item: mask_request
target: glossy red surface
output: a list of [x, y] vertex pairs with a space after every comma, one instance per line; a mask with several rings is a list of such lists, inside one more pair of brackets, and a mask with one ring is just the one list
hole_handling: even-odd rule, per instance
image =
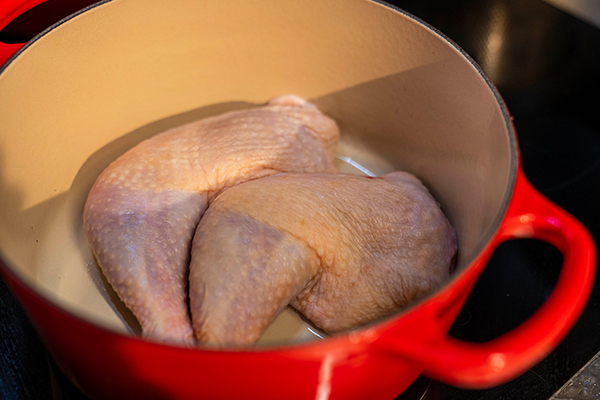
[[[320, 342], [261, 351], [218, 351], [176, 348], [121, 335], [91, 324], [58, 308], [21, 280], [4, 264], [0, 270], [18, 297], [46, 345], [66, 375], [92, 399], [140, 398], [151, 399], [175, 398], [180, 399], [202, 398], [221, 399], [252, 396], [267, 399], [359, 399], [370, 398], [391, 399], [409, 385], [422, 372], [445, 383], [467, 387], [487, 387], [502, 383], [525, 371], [549, 353], [567, 333], [580, 314], [588, 298], [594, 280], [596, 252], [592, 238], [580, 223], [539, 194], [527, 181], [518, 165], [513, 195], [502, 223], [492, 239], [476, 260], [438, 293], [401, 315], [365, 330]], [[513, 238], [537, 238], [551, 243], [563, 253], [564, 265], [556, 288], [542, 308], [518, 328], [486, 344], [462, 342], [447, 336], [447, 332], [492, 253], [500, 243]], [[0, 6], [0, 28], [43, 0], [3, 2]], [[22, 46], [0, 44], [0, 65]]]
[[[375, 342], [383, 337], [378, 329], [366, 330], [361, 333], [307, 345], [301, 345], [265, 351], [217, 351], [177, 348], [124, 336], [98, 328], [68, 314], [46, 301], [4, 269], [3, 274], [15, 292], [49, 350], [61, 368], [83, 392], [93, 399], [127, 399], [136, 398], [159, 399], [188, 399], [197, 398], [226, 399], [246, 396], [251, 392], [253, 397], [267, 399], [297, 399], [320, 398], [337, 399], [392, 398], [418, 377], [422, 367], [412, 362], [402, 362], [385, 351], [370, 351]], [[408, 332], [420, 331], [404, 323], [399, 323]], [[407, 321], [417, 321], [419, 317]]]
[[[9, 0], [1, 2], [0, 6], [0, 30], [7, 26], [10, 22], [30, 9], [46, 1], [47, 0]], [[22, 44], [9, 44], [0, 42], [0, 65], [2, 65], [15, 53], [24, 45]]]
[[511, 239], [532, 238], [543, 240], [557, 247], [563, 253], [564, 261], [559, 280], [552, 294], [541, 308], [527, 321], [515, 329], [487, 343], [470, 343], [446, 337], [437, 342], [426, 342], [419, 338], [414, 344], [394, 342], [389, 346], [402, 354], [408, 354], [425, 365], [425, 374], [438, 380], [457, 386], [472, 388], [491, 387], [513, 379], [537, 363], [555, 348], [573, 325], [582, 311], [591, 292], [595, 274], [596, 250], [592, 237], [578, 221], [542, 196], [526, 179], [519, 167], [513, 195], [506, 214], [495, 236], [479, 257], [460, 277], [459, 282], [443, 290], [453, 292], [463, 290], [463, 285], [472, 284], [497, 246], [503, 242]]

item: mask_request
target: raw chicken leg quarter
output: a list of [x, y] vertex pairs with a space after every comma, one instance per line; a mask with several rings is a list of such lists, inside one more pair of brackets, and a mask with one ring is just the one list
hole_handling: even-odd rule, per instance
[[289, 303], [315, 324], [331, 334], [369, 323], [430, 292], [448, 278], [457, 250], [456, 233], [429, 192], [416, 177], [404, 172], [396, 172], [377, 178], [340, 174], [279, 174], [238, 185], [225, 191], [212, 203], [199, 225], [193, 240], [190, 270], [190, 297], [193, 326], [200, 343], [217, 346], [245, 346], [253, 344], [280, 311]]
[[273, 100], [265, 107], [232, 112], [198, 121], [164, 132], [137, 145], [115, 161], [100, 175], [89, 193], [83, 216], [85, 231], [100, 268], [116, 292], [141, 323], [144, 337], [190, 345], [195, 343], [187, 302], [187, 282], [190, 248], [196, 226], [210, 203], [223, 189], [250, 180], [282, 172], [335, 172], [332, 160], [339, 133], [335, 122], [321, 113], [315, 106], [294, 96], [284, 96]]

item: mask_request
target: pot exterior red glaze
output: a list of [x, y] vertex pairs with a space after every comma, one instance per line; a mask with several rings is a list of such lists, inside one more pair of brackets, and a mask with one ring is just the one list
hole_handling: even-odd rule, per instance
[[[223, 352], [175, 348], [107, 332], [71, 316], [47, 303], [8, 275], [8, 280], [63, 372], [85, 393], [92, 399], [194, 399], [198, 398], [223, 399], [247, 397], [269, 399], [307, 399], [311, 398], [344, 399], [393, 398], [414, 380], [423, 368], [411, 361], [404, 361], [384, 351], [369, 351], [379, 334], [374, 330], [309, 346], [299, 346], [266, 351]], [[415, 332], [416, 328], [405, 327]], [[372, 382], [379, 382], [374, 388]]]
[[[4, 1], [0, 6], [0, 30], [4, 29], [8, 24], [21, 15], [32, 8], [48, 0], [10, 0], [8, 1]], [[4, 64], [13, 54], [23, 47], [24, 43], [11, 43], [9, 44], [0, 42], [0, 65]]]
[[[12, 288], [61, 369], [91, 399], [229, 399], [233, 398], [290, 399], [393, 399], [422, 373], [452, 385], [474, 388], [498, 385], [528, 370], [556, 347], [582, 312], [594, 282], [596, 252], [592, 237], [578, 221], [540, 195], [523, 176], [511, 120], [497, 92], [470, 58], [433, 28], [387, 5], [371, 1], [268, 3], [237, 2], [176, 2], [119, 0], [101, 3], [54, 27], [10, 59], [22, 45], [0, 45], [0, 89], [0, 116], [6, 124], [0, 131], [8, 169], [2, 185], [0, 245], [3, 257], [0, 271]], [[439, 290], [399, 314], [368, 327], [321, 341], [242, 351], [179, 348], [143, 340], [96, 322], [100, 317], [83, 313], [65, 293], [50, 294], [52, 274], [46, 271], [32, 231], [48, 229], [54, 219], [47, 210], [63, 212], [56, 204], [76, 202], [77, 183], [123, 149], [171, 122], [176, 113], [179, 123], [192, 115], [208, 115], [241, 99], [257, 103], [282, 92], [296, 92], [314, 101], [339, 122], [345, 137], [343, 151], [374, 150], [361, 161], [386, 160], [379, 164], [409, 170], [422, 178], [446, 209], [459, 234], [462, 258], [452, 279]], [[509, 239], [537, 238], [556, 246], [564, 256], [563, 270], [551, 297], [530, 319], [506, 334], [488, 343], [467, 343], [446, 335], [496, 246]], [[0, 28], [42, 0], [1, 2]], [[78, 231], [78, 210], [64, 218]], [[127, 36], [119, 33], [126, 20], [133, 24]], [[20, 170], [20, 163], [36, 164], [37, 171]], [[51, 234], [39, 246], [54, 247]], [[331, 35], [339, 41], [322, 44]], [[248, 37], [252, 38], [238, 48], [234, 46]], [[162, 101], [172, 91], [178, 95]]]
[[[242, 397], [252, 393], [263, 399], [336, 399], [393, 398], [410, 384], [422, 372], [450, 384], [475, 388], [494, 386], [518, 376], [555, 348], [574, 323], [586, 303], [595, 273], [585, 265], [594, 264], [595, 252], [586, 231], [571, 217], [541, 197], [519, 173], [513, 199], [501, 228], [479, 259], [441, 292], [402, 316], [371, 328], [320, 343], [265, 351], [224, 352], [175, 348], [115, 334], [91, 325], [69, 315], [45, 301], [9, 274], [4, 274], [64, 372], [89, 396], [94, 399], [167, 398], [188, 399], [199, 398], [224, 399]], [[526, 323], [492, 342], [480, 344], [466, 343], [447, 337], [447, 332], [494, 248], [504, 240], [522, 237], [539, 238], [557, 246], [565, 255], [565, 265], [555, 291], [542, 308]]]
[[[409, 343], [389, 342], [389, 346], [406, 355], [411, 354], [426, 365], [425, 374], [452, 385], [473, 388], [491, 387], [512, 379], [524, 372], [551, 352], [568, 332], [584, 308], [591, 291], [595, 275], [596, 250], [593, 240], [585, 228], [571, 216], [543, 197], [526, 179], [519, 165], [514, 192], [506, 215], [493, 239], [480, 256], [457, 280], [442, 291], [439, 297], [431, 300], [438, 305], [430, 305], [436, 310], [444, 310], [444, 304], [463, 304], [465, 299], [460, 299], [459, 293], [468, 293], [496, 247], [507, 239], [532, 238], [543, 240], [557, 247], [563, 255], [564, 261], [559, 280], [552, 294], [538, 311], [520, 326], [496, 339], [485, 343], [467, 343], [448, 337], [434, 339], [429, 344], [418, 338], [413, 347]], [[438, 322], [438, 329], [446, 325]]]

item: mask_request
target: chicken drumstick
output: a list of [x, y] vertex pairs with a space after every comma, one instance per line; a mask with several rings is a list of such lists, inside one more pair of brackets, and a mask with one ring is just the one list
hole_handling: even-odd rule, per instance
[[196, 226], [210, 203], [223, 189], [250, 180], [281, 172], [335, 172], [332, 161], [339, 133], [336, 123], [324, 115], [314, 106], [294, 96], [284, 96], [273, 100], [265, 107], [233, 112], [195, 122], [164, 132], [137, 145], [112, 163], [98, 178], [90, 192], [84, 208], [84, 227], [93, 252], [104, 274], [119, 296], [140, 322], [144, 336], [158, 340], [191, 345], [194, 341], [187, 303], [187, 281], [190, 247]]

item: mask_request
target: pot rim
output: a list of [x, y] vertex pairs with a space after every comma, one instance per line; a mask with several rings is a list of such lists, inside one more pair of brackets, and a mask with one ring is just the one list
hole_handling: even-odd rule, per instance
[[[294, 351], [301, 348], [322, 346], [333, 342], [346, 341], [352, 332], [365, 331], [377, 326], [389, 326], [395, 320], [401, 318], [427, 302], [445, 290], [457, 283], [465, 271], [475, 266], [475, 261], [491, 243], [505, 216], [512, 198], [520, 166], [520, 157], [515, 128], [511, 116], [505, 103], [498, 90], [475, 60], [455, 42], [432, 25], [394, 5], [381, 0], [360, 0], [379, 4], [395, 12], [402, 14], [438, 36], [457, 51], [476, 71], [484, 81], [494, 97], [501, 111], [509, 143], [509, 171], [506, 189], [498, 211], [490, 226], [474, 249], [471, 257], [462, 261], [451, 274], [450, 278], [436, 289], [425, 296], [403, 307], [398, 311], [355, 329], [336, 334], [324, 340], [316, 340], [302, 341], [285, 344], [277, 344], [245, 349], [236, 348], [226, 349], [213, 349], [206, 347], [185, 348], [176, 344], [167, 344], [131, 334], [127, 334], [105, 326], [65, 308], [31, 284], [11, 264], [0, 247], [0, 271], [6, 274], [23, 288], [47, 303], [57, 311], [84, 324], [90, 325], [106, 333], [137, 341], [144, 342], [150, 345], [164, 346], [184, 350], [235, 353], [265, 353], [286, 350]], [[101, 0], [82, 9], [62, 19], [39, 33], [12, 55], [0, 68], [0, 76], [9, 65], [33, 44], [52, 31], [76, 17], [95, 8], [114, 1], [115, 0]]]

